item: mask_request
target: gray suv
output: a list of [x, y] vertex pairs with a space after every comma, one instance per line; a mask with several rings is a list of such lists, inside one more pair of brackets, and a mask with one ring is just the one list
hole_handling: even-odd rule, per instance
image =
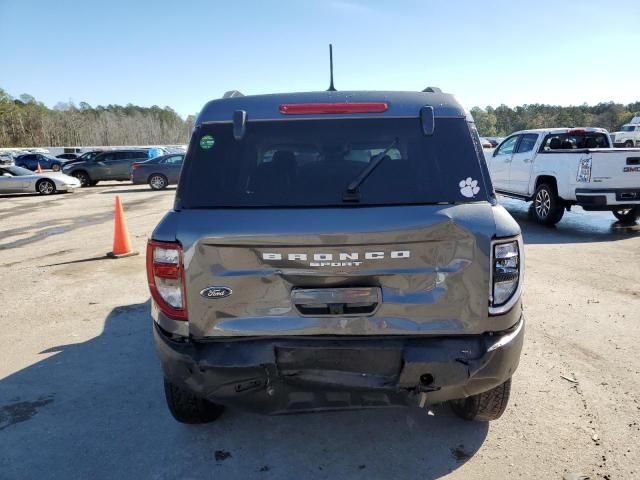
[[147, 274], [151, 293], [155, 343], [163, 369], [166, 401], [172, 414], [179, 422], [196, 423], [215, 420], [227, 404], [265, 413], [448, 403], [464, 419], [484, 421], [498, 419], [507, 406], [512, 377], [518, 365], [525, 330], [520, 296], [523, 282], [523, 245], [519, 226], [497, 202], [473, 120], [451, 95], [429, 87], [422, 92], [324, 92], [232, 97], [209, 102], [198, 115], [178, 185], [174, 207], [155, 228], [147, 248]]
[[81, 183], [82, 187], [92, 186], [96, 185], [99, 181], [108, 180], [128, 181], [130, 178], [131, 165], [135, 162], [139, 162], [148, 159], [148, 151], [143, 149], [130, 149], [126, 150], [113, 150], [101, 152], [91, 158], [81, 161], [73, 161], [66, 165], [62, 169], [64, 173], [76, 177]]

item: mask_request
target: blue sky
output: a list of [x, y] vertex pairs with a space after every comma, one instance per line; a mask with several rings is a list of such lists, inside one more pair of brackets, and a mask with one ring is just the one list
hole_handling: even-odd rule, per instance
[[327, 89], [328, 83], [328, 43], [334, 43], [335, 83], [339, 90], [361, 89], [419, 90], [432, 85], [455, 94], [466, 106], [533, 103], [570, 104], [594, 103], [611, 100], [625, 103], [640, 100], [640, 17], [638, 0], [618, 0], [613, 4], [600, 1], [505, 1], [409, 0], [386, 1], [342, 0], [224, 1], [172, 0], [95, 0], [0, 0], [0, 86], [14, 96], [28, 92], [51, 107], [60, 101], [85, 101], [93, 105], [113, 103], [170, 106], [183, 115], [197, 112], [205, 102], [233, 88], [246, 94]]

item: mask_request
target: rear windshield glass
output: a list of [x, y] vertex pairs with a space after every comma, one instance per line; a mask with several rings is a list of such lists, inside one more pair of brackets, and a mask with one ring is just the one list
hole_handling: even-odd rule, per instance
[[554, 150], [581, 149], [588, 148], [608, 148], [609, 146], [607, 135], [605, 133], [595, 132], [587, 132], [583, 133], [570, 134], [568, 133], [562, 134], [553, 134], [549, 135], [544, 139], [541, 150], [544, 152]]
[[[424, 136], [418, 118], [406, 119], [308, 120], [260, 122], [248, 122], [246, 134], [241, 141], [234, 140], [232, 123], [205, 124], [195, 131], [186, 158], [177, 195], [181, 208], [247, 207], [280, 207], [382, 205], [467, 202], [488, 199], [482, 177], [479, 155], [465, 119], [437, 119], [434, 136]], [[372, 159], [386, 150], [386, 154], [373, 172], [360, 184], [358, 202], [345, 201], [344, 196], [348, 186], [368, 166]]]

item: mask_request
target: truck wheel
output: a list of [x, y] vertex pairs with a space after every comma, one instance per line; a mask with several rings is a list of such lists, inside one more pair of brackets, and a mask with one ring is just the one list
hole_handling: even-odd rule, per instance
[[222, 414], [224, 407], [201, 398], [188, 391], [181, 389], [164, 378], [164, 387], [166, 402], [169, 409], [174, 419], [181, 423], [192, 424], [208, 423], [214, 421]]
[[453, 411], [464, 420], [485, 422], [499, 419], [506, 409], [510, 396], [511, 378], [502, 384], [488, 391], [459, 400], [454, 400], [449, 402]]
[[533, 204], [534, 207], [533, 212], [537, 222], [544, 225], [554, 225], [560, 221], [564, 214], [564, 207], [553, 186], [546, 184], [542, 184], [537, 187], [534, 197]]
[[634, 142], [630, 140], [629, 140], [625, 142], [624, 147], [627, 148], [633, 148], [634, 146]]
[[632, 208], [627, 208], [615, 210], [612, 211], [613, 214], [620, 222], [632, 224], [640, 217], [640, 207], [630, 207]]

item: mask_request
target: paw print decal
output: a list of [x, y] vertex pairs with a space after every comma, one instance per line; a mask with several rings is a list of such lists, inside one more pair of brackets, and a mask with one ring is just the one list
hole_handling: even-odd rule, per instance
[[470, 177], [466, 178], [468, 179], [464, 179], [459, 182], [460, 191], [463, 196], [468, 198], [472, 198], [478, 193], [480, 189], [478, 186], [478, 181], [474, 180]]

